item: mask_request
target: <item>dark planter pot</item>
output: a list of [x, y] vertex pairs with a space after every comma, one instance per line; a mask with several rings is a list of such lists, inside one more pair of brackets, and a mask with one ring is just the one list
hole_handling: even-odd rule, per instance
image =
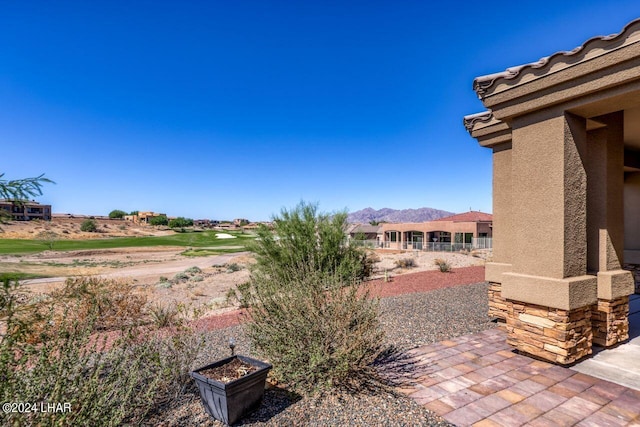
[[[272, 365], [246, 356], [236, 355], [225, 359], [217, 361], [211, 364], [193, 371], [190, 374], [198, 386], [202, 403], [207, 413], [212, 417], [228, 425], [236, 423], [241, 417], [258, 408], [263, 398], [267, 375]], [[235, 357], [242, 361], [258, 368], [257, 370], [230, 382], [224, 383], [205, 377], [198, 372], [223, 365], [233, 360]]]

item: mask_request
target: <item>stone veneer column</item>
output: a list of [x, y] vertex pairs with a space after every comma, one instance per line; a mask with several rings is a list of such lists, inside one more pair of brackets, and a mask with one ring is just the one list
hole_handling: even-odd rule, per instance
[[529, 116], [515, 118], [512, 122], [512, 148], [511, 152], [512, 172], [510, 243], [512, 271], [503, 273], [502, 295], [507, 301], [507, 328], [509, 343], [520, 350], [557, 363], [566, 364], [572, 363], [592, 352], [591, 306], [597, 301], [597, 278], [587, 274], [587, 175], [585, 169], [587, 143], [585, 119], [567, 112], [546, 110]]
[[622, 269], [622, 263], [624, 243], [624, 205], [623, 201], [624, 183], [623, 112], [617, 112], [592, 119], [604, 126], [588, 132], [588, 159], [587, 163], [588, 183], [587, 203], [588, 209], [587, 223], [588, 227], [588, 270], [597, 271], [598, 283], [598, 301], [592, 308], [593, 342], [602, 346], [611, 346], [628, 339], [628, 320], [629, 302], [628, 295], [634, 292], [634, 282], [632, 273]]

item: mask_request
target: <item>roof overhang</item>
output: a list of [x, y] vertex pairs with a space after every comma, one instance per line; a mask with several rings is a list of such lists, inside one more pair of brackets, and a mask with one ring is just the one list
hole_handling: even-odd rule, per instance
[[472, 86], [488, 111], [464, 117], [464, 124], [470, 134], [486, 147], [494, 147], [511, 141], [511, 122], [514, 118], [543, 110], [561, 109], [589, 118], [615, 111], [637, 106], [640, 98], [640, 19], [636, 19], [625, 26], [621, 32], [613, 35], [592, 38], [571, 51], [558, 52], [535, 62], [509, 68], [505, 71], [476, 78]]

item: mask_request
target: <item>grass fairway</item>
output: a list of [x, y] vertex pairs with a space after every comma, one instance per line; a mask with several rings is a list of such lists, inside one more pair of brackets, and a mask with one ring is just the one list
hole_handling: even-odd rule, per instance
[[[176, 246], [199, 248], [206, 248], [215, 251], [217, 246], [222, 251], [226, 252], [230, 247], [234, 247], [233, 252], [244, 250], [246, 244], [254, 239], [254, 235], [226, 231], [223, 233], [234, 235], [236, 239], [219, 239], [214, 236], [220, 231], [205, 231], [203, 232], [193, 232], [177, 233], [167, 236], [132, 237], [80, 240], [60, 240], [54, 243], [54, 250], [60, 251], [106, 249], [133, 247]], [[46, 244], [37, 240], [15, 239], [0, 239], [0, 254], [12, 254], [40, 252], [49, 249]]]

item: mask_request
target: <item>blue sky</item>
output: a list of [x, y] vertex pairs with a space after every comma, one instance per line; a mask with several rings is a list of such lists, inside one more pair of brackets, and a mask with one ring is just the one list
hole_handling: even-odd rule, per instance
[[635, 1], [524, 1], [506, 3], [403, 1], [106, 1], [0, 1], [0, 170], [9, 179], [45, 174], [57, 183], [45, 187], [41, 202], [53, 204], [53, 211], [101, 215], [114, 209], [155, 211], [196, 218], [267, 220], [283, 207], [291, 207], [301, 200], [319, 202], [321, 210], [431, 207], [457, 212], [473, 209], [491, 212], [491, 154], [468, 135], [462, 124], [462, 116], [484, 110], [472, 89], [473, 78], [578, 46], [590, 37], [618, 33], [626, 23], [640, 16], [640, 5]]

